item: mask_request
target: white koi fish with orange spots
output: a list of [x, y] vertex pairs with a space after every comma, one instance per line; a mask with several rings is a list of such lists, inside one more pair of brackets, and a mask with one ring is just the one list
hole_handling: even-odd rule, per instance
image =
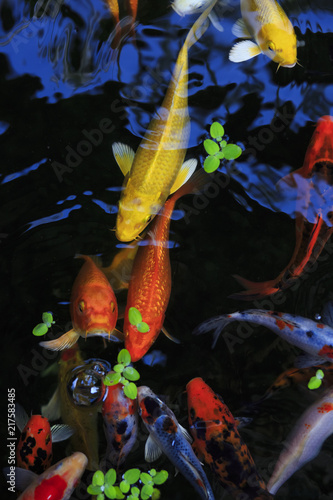
[[287, 440], [285, 447], [280, 456], [267, 486], [268, 491], [274, 495], [283, 484], [298, 470], [311, 460], [318, 455], [323, 443], [333, 432], [333, 389], [330, 389], [325, 395], [305, 412], [295, 426], [291, 434]]
[[194, 330], [193, 334], [201, 334], [215, 329], [213, 347], [214, 347], [222, 330], [230, 323], [236, 321], [244, 321], [267, 327], [286, 341], [308, 353], [312, 357], [308, 359], [308, 364], [317, 364], [324, 360], [333, 362], [333, 328], [325, 324], [316, 322], [310, 319], [290, 314], [264, 310], [254, 309], [215, 317], [201, 324]]

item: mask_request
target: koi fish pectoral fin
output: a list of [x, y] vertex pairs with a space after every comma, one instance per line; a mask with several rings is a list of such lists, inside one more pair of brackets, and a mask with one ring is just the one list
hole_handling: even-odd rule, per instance
[[239, 429], [248, 425], [253, 421], [253, 418], [249, 417], [235, 417], [235, 421], [238, 429]]
[[299, 368], [301, 369], [316, 366], [323, 364], [324, 361], [325, 363], [325, 358], [318, 356], [307, 354], [301, 354], [295, 359], [294, 364], [295, 368]]
[[79, 332], [78, 334], [74, 329], [72, 329], [57, 339], [49, 341], [43, 341], [38, 344], [44, 348], [55, 351], [58, 351], [70, 348], [71, 347], [76, 343], [80, 336]]
[[161, 448], [158, 445], [151, 436], [150, 434], [146, 442], [145, 449], [145, 460], [148, 462], [152, 462], [156, 460], [161, 456], [162, 452]]
[[186, 440], [190, 443], [192, 443], [193, 440], [189, 433], [184, 427], [179, 424], [178, 424], [183, 436], [184, 436]]
[[170, 193], [171, 194], [175, 192], [184, 184], [188, 181], [194, 172], [197, 166], [197, 160], [195, 159], [191, 159], [184, 162], [171, 188]]
[[232, 33], [235, 37], [240, 38], [252, 38], [252, 36], [249, 31], [243, 19], [241, 18], [236, 21], [236, 22], [232, 27]]
[[41, 407], [41, 414], [49, 420], [55, 420], [61, 417], [60, 404], [60, 393], [58, 388], [57, 388], [53, 395], [48, 404]]
[[200, 488], [205, 492], [207, 500], [208, 499], [213, 498], [210, 493], [208, 491], [203, 478], [200, 473], [196, 468], [189, 460], [184, 453], [180, 452], [179, 454], [182, 459], [186, 464], [186, 465], [191, 471], [195, 478], [195, 481]]
[[218, 19], [218, 16], [214, 13], [216, 12], [212, 11], [211, 12], [208, 17], [215, 29], [216, 29], [220, 32], [223, 32], [224, 30], [224, 29]]
[[125, 177], [130, 172], [132, 165], [134, 159], [135, 153], [129, 146], [122, 143], [117, 143], [112, 144], [112, 150], [117, 163], [122, 172]]
[[246, 61], [260, 54], [261, 51], [257, 44], [251, 41], [247, 40], [240, 42], [236, 43], [231, 49], [229, 53], [229, 60], [236, 63]]
[[[33, 482], [38, 478], [37, 474], [27, 469], [24, 469], [19, 467], [15, 467], [15, 487], [16, 491], [25, 491], [31, 484]], [[8, 467], [7, 467], [3, 469], [3, 471], [7, 477], [8, 473], [9, 476], [9, 472], [10, 468]]]
[[179, 344], [181, 343], [181, 341], [174, 337], [168, 332], [164, 326], [163, 326], [161, 330], [166, 337], [173, 342]]
[[69, 426], [65, 424], [56, 424], [51, 427], [52, 441], [52, 443], [57, 442], [63, 441], [67, 439], [74, 434], [75, 431]]

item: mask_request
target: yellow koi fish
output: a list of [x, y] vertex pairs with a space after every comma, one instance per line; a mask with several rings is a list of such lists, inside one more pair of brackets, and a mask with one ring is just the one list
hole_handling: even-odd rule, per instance
[[152, 120], [136, 153], [129, 147], [120, 143], [113, 143], [113, 152], [116, 160], [125, 177], [124, 187], [119, 204], [119, 210], [116, 223], [116, 237], [121, 241], [132, 241], [142, 232], [149, 222], [160, 210], [169, 195], [177, 190], [192, 174], [197, 164], [192, 160], [183, 163], [188, 144], [190, 132], [190, 120], [188, 110], [188, 50], [203, 34], [208, 26], [207, 18], [215, 4], [216, 0], [211, 3], [194, 24], [187, 36], [183, 46], [179, 53], [170, 83], [162, 105], [157, 114]]
[[266, 55], [280, 66], [291, 68], [294, 67], [297, 61], [297, 45], [296, 36], [292, 25], [286, 14], [276, 0], [241, 0], [241, 8], [242, 18], [237, 21], [232, 29], [232, 33], [239, 38], [254, 38], [256, 43], [248, 40], [237, 43], [233, 46], [229, 54], [229, 60], [233, 62], [243, 62], [256, 56], [262, 52]]

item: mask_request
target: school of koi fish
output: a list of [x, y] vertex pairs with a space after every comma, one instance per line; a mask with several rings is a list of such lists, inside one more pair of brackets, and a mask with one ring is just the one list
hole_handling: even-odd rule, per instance
[[[288, 313], [262, 309], [246, 309], [211, 318], [196, 327], [193, 335], [213, 332], [213, 348], [224, 329], [233, 322], [245, 322], [263, 326], [303, 352], [296, 365], [283, 372], [255, 405], [261, 403], [292, 384], [305, 384], [319, 370], [323, 370], [323, 392], [299, 419], [287, 440], [267, 484], [263, 480], [242, 434], [242, 419], [235, 418], [220, 395], [218, 386], [211, 387], [193, 370], [193, 378], [187, 382], [188, 432], [179, 422], [170, 407], [144, 384], [138, 387], [137, 398], [131, 399], [124, 394], [122, 382], [109, 387], [102, 382], [112, 368], [109, 360], [83, 358], [79, 345], [83, 338], [88, 346], [91, 337], [102, 337], [103, 341], [123, 342], [134, 364], [146, 356], [162, 331], [170, 339], [178, 343], [165, 329], [164, 320], [172, 289], [168, 241], [172, 215], [177, 202], [181, 197], [199, 192], [214, 179], [203, 170], [196, 159], [185, 160], [190, 134], [190, 117], [188, 107], [189, 51], [194, 44], [204, 37], [207, 29], [223, 30], [223, 19], [219, 19], [217, 7], [219, 0], [174, 0], [171, 5], [180, 16], [198, 14], [179, 52], [165, 97], [135, 153], [128, 145], [116, 141], [112, 146], [113, 155], [124, 177], [115, 229], [116, 238], [125, 244], [108, 268], [103, 267], [96, 256], [76, 255], [84, 262], [73, 284], [70, 301], [71, 330], [56, 338], [40, 342], [41, 348], [61, 352], [57, 366], [58, 386], [49, 403], [41, 408], [41, 414], [28, 417], [25, 409], [16, 405], [16, 423], [20, 433], [16, 454], [16, 487], [21, 491], [20, 500], [64, 500], [70, 498], [85, 470], [95, 471], [101, 468], [102, 458], [99, 454], [98, 411], [102, 414], [105, 436], [105, 453], [103, 463], [122, 472], [140, 431], [140, 423], [149, 432], [145, 447], [145, 461], [154, 462], [163, 453], [191, 485], [188, 498], [217, 499], [216, 484], [235, 500], [272, 499], [284, 483], [304, 465], [318, 455], [324, 442], [333, 431], [333, 332], [332, 303], [327, 303], [320, 319], [311, 319]], [[289, 262], [279, 275], [265, 282], [253, 282], [239, 276], [234, 277], [247, 290], [232, 294], [233, 299], [251, 301], [283, 293], [316, 262], [332, 233], [332, 205], [320, 204], [321, 192], [331, 188], [333, 167], [333, 116], [321, 116], [318, 120], [306, 150], [302, 166], [279, 181], [278, 190], [286, 186], [295, 191], [296, 239], [294, 252]], [[243, 39], [230, 48], [229, 60], [237, 64], [262, 54], [289, 71], [298, 63], [296, 34], [287, 15], [276, 0], [240, 0], [241, 17], [233, 27], [234, 37]], [[121, 23], [118, 0], [106, 0], [115, 25], [112, 49], [119, 50], [124, 36], [135, 37], [138, 0], [128, 0], [123, 3], [131, 22]], [[53, 466], [52, 443], [69, 439], [71, 454]], [[130, 320], [130, 310], [134, 308], [139, 311], [147, 328], [143, 331]], [[117, 293], [127, 289], [126, 308], [118, 307]], [[49, 422], [59, 419], [64, 423], [51, 426]], [[162, 497], [168, 498], [167, 484], [162, 491]], [[326, 200], [333, 197], [325, 192]]]

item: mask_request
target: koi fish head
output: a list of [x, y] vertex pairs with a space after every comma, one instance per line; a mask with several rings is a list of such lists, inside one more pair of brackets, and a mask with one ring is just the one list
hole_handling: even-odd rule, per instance
[[178, 15], [183, 16], [188, 14], [192, 14], [200, 11], [204, 8], [206, 4], [210, 3], [211, 0], [174, 0], [174, 1], [171, 6], [176, 11]]
[[30, 470], [38, 474], [42, 473], [50, 466], [52, 458], [52, 438], [50, 425], [48, 419], [40, 415], [33, 415], [28, 421], [21, 434], [17, 448], [17, 465], [22, 468]]
[[144, 422], [148, 427], [154, 425], [155, 421], [162, 415], [166, 413], [164, 409], [165, 405], [147, 386], [140, 386], [138, 389], [138, 405], [139, 413], [141, 417]]
[[291, 68], [295, 66], [297, 61], [297, 42], [295, 33], [292, 26], [289, 21], [287, 22], [291, 25], [287, 31], [269, 23], [263, 26], [260, 30], [257, 37], [260, 48], [262, 52], [275, 62], [284, 67]]
[[113, 290], [102, 271], [101, 272], [90, 258], [84, 256], [86, 261], [79, 273], [73, 285], [70, 308], [72, 321], [74, 329], [84, 336], [100, 334], [111, 334], [115, 327], [118, 315], [118, 310], [116, 298]]
[[125, 339], [125, 347], [129, 352], [131, 356], [131, 360], [134, 362], [140, 360], [148, 351], [157, 338], [163, 325], [164, 317], [163, 313], [163, 319], [159, 318], [155, 321], [149, 321], [144, 318], [143, 319], [149, 326], [149, 331], [145, 333], [139, 332], [136, 326], [131, 324], [128, 319], [128, 315], [125, 311], [124, 331]]
[[127, 187], [119, 203], [119, 209], [116, 222], [116, 235], [117, 239], [124, 242], [128, 242], [136, 239], [139, 235], [146, 227], [155, 215], [159, 212], [167, 197], [168, 193], [162, 198], [162, 194], [160, 200], [156, 200], [156, 196], [151, 196], [147, 193], [133, 196], [133, 191]]

